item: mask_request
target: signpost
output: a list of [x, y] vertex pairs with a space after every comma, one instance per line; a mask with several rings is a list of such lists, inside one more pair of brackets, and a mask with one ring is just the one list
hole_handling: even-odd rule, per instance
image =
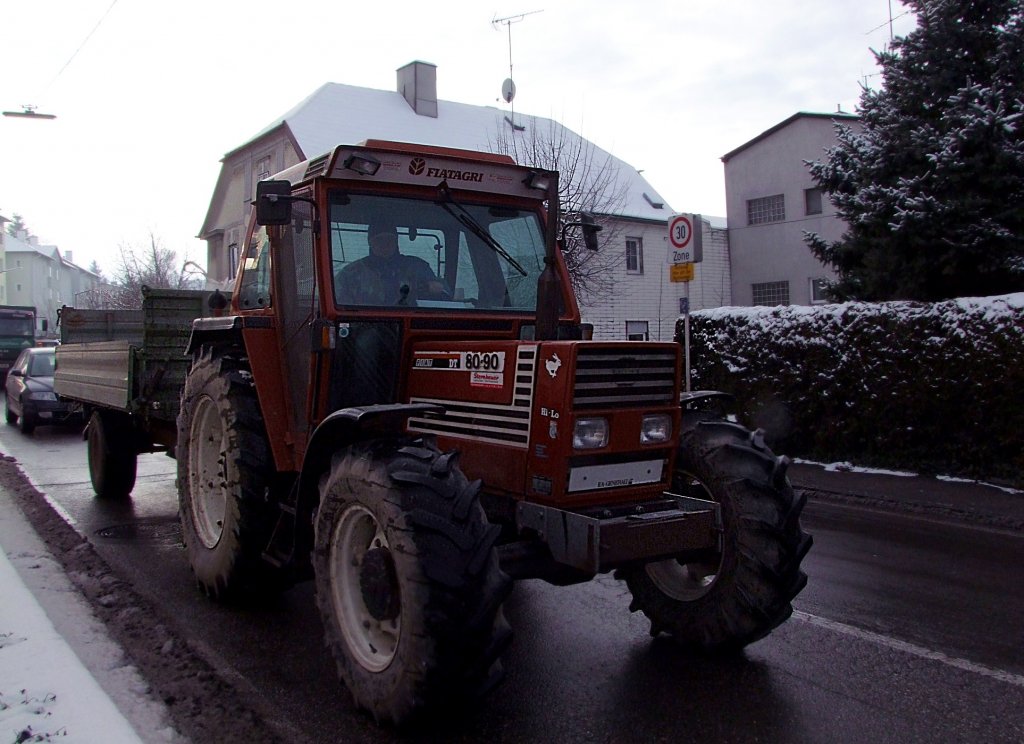
[[670, 281], [674, 283], [684, 282], [684, 297], [679, 298], [681, 312], [684, 322], [685, 391], [689, 392], [691, 388], [690, 363], [690, 331], [689, 282], [693, 280], [695, 275], [694, 264], [702, 261], [702, 220], [700, 215], [692, 214], [677, 214], [668, 219], [668, 234], [669, 246], [668, 257]]

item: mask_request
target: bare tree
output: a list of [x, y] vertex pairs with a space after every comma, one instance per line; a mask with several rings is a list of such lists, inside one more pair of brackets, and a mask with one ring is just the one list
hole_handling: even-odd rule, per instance
[[178, 264], [176, 252], [163, 246], [159, 238], [150, 232], [148, 246], [142, 248], [129, 244], [122, 243], [119, 247], [121, 260], [114, 279], [114, 291], [110, 298], [111, 306], [126, 309], [142, 307], [142, 288], [196, 289], [201, 287], [185, 268], [186, 260]]
[[544, 126], [536, 117], [525, 117], [529, 125], [524, 129], [503, 126], [490, 143], [491, 152], [509, 155], [519, 164], [559, 172], [559, 189], [560, 209], [558, 229], [562, 230], [567, 222], [575, 221], [581, 212], [591, 213], [603, 228], [599, 236], [601, 249], [596, 252], [588, 251], [583, 245], [582, 237], [578, 230], [569, 230], [566, 234], [564, 255], [576, 296], [582, 302], [591, 297], [609, 293], [614, 287], [613, 277], [624, 262], [625, 247], [619, 239], [620, 223], [616, 218], [625, 206], [628, 187], [619, 177], [619, 167], [615, 159], [572, 131], [551, 120]]

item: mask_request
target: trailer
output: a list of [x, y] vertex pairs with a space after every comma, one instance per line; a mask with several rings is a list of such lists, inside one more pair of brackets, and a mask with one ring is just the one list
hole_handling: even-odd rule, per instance
[[86, 440], [91, 481], [97, 496], [112, 498], [127, 497], [134, 486], [138, 454], [156, 452], [173, 454], [180, 392], [190, 364], [184, 353], [194, 320], [208, 313], [205, 291], [143, 288], [142, 309], [79, 309], [65, 306], [61, 309], [59, 322], [61, 343], [57, 349], [54, 388], [57, 395], [79, 406], [87, 423], [83, 436]]

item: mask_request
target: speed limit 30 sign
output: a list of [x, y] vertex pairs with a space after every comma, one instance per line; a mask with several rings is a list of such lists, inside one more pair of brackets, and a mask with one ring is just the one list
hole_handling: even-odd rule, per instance
[[701, 230], [701, 223], [699, 215], [677, 214], [668, 219], [669, 264], [693, 263], [702, 261]]

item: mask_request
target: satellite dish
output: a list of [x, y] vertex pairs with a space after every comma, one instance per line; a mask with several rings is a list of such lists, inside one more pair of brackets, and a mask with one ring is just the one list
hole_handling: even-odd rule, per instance
[[502, 85], [502, 96], [506, 103], [511, 103], [515, 96], [516, 92], [516, 87], [513, 80], [511, 78], [507, 78]]

